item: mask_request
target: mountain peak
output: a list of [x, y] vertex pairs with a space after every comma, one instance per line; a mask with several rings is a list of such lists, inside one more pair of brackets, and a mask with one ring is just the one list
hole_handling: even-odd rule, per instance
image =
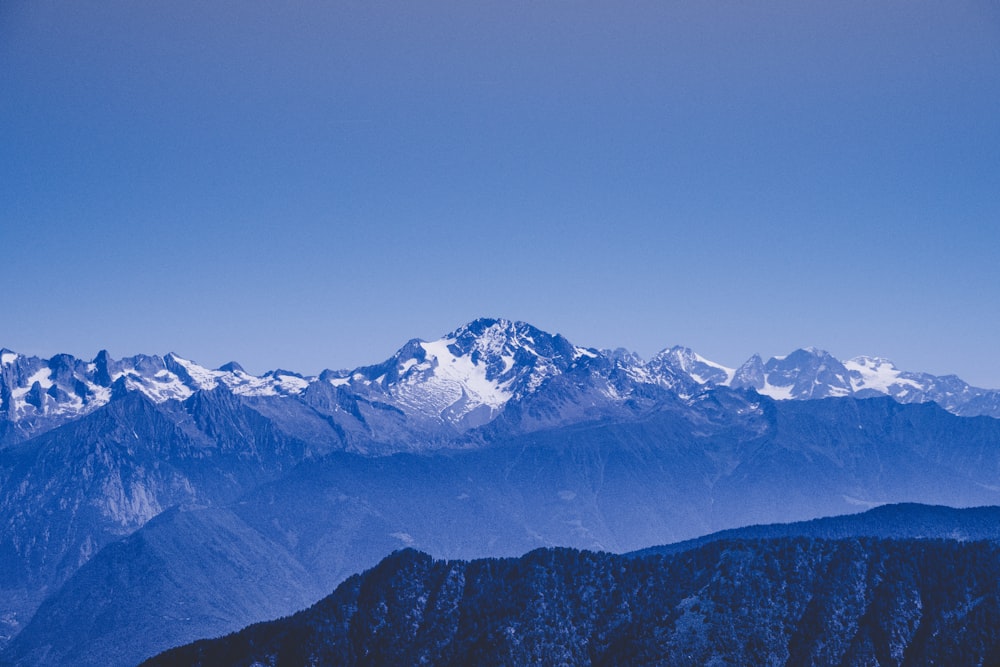
[[433, 421], [443, 421], [464, 429], [480, 425], [492, 419], [510, 399], [532, 392], [547, 379], [566, 371], [581, 356], [597, 356], [597, 352], [575, 347], [561, 335], [552, 335], [524, 322], [493, 318], [480, 318], [462, 326], [434, 341], [411, 340], [391, 358], [381, 364], [359, 368], [349, 374], [328, 375], [328, 381], [335, 385], [350, 385], [355, 391], [373, 394], [383, 400], [388, 399], [409, 414]]
[[569, 345], [561, 335], [551, 335], [526, 322], [489, 318], [480, 318], [462, 326], [445, 336], [441, 340], [448, 340], [451, 344], [456, 345], [461, 353], [468, 353], [474, 351], [499, 353], [506, 348], [533, 346], [549, 340], [559, 340]]
[[503, 318], [480, 317], [459, 327], [446, 337], [458, 337], [465, 333], [469, 333], [476, 336], [484, 334], [487, 331], [493, 329], [507, 330], [516, 329], [522, 327], [528, 327], [535, 328], [523, 322], [510, 320]]
[[809, 346], [802, 348], [798, 348], [788, 355], [780, 358], [774, 357], [783, 361], [793, 358], [813, 357], [822, 359], [829, 358], [833, 358], [829, 352], [823, 349], [813, 346]]
[[850, 359], [849, 362], [862, 366], [873, 368], [886, 367], [896, 369], [896, 364], [892, 361], [883, 357], [862, 355]]
[[657, 354], [650, 362], [650, 366], [654, 368], [666, 366], [679, 375], [690, 377], [695, 382], [700, 385], [728, 385], [733, 381], [736, 371], [711, 361], [698, 354], [688, 347], [676, 345]]

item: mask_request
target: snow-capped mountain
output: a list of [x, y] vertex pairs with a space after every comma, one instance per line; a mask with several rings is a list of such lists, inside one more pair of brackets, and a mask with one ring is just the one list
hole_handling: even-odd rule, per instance
[[[670, 386], [676, 386], [676, 378], [681, 377], [700, 386], [708, 385], [715, 386], [721, 385], [728, 386], [732, 381], [735, 371], [704, 358], [687, 347], [676, 346], [659, 352], [645, 365], [649, 372], [649, 376], [658, 382]], [[673, 384], [666, 381], [668, 378], [675, 379]]]
[[727, 368], [681, 346], [668, 348], [646, 361], [625, 350], [608, 351], [576, 346], [558, 334], [552, 335], [525, 323], [499, 319], [478, 319], [434, 341], [411, 340], [384, 362], [347, 371], [326, 371], [312, 378], [279, 369], [254, 377], [234, 362], [212, 370], [172, 353], [162, 356], [139, 355], [114, 361], [105, 350], [88, 362], [62, 353], [47, 360], [0, 349], [0, 439], [17, 442], [85, 415], [109, 402], [113, 391], [140, 392], [155, 402], [182, 401], [199, 392], [221, 387], [242, 397], [282, 397], [302, 400], [324, 412], [318, 401], [354, 415], [359, 424], [343, 424], [344, 429], [371, 432], [393, 411], [398, 424], [387, 431], [395, 438], [400, 429], [426, 437], [444, 428], [444, 433], [464, 432], [494, 420], [511, 401], [519, 403], [539, 392], [550, 381], [569, 373], [574, 377], [562, 385], [573, 385], [581, 400], [596, 405], [622, 404], [651, 386], [688, 399], [707, 389], [722, 386], [752, 390], [778, 400], [887, 395], [903, 403], [935, 402], [955, 414], [1000, 416], [1000, 391], [975, 388], [957, 378], [901, 371], [889, 361], [868, 356], [842, 362], [823, 350], [807, 348], [764, 361], [756, 354], [737, 369]]
[[[412, 340], [381, 364], [305, 377], [279, 369], [256, 377], [233, 362], [212, 370], [174, 354], [114, 359], [105, 351], [89, 362], [65, 354], [46, 359], [0, 351], [0, 582], [0, 660], [20, 664], [134, 664], [151, 652], [194, 637], [195, 624], [221, 634], [268, 615], [288, 613], [306, 596], [329, 587], [399, 546], [412, 545], [449, 557], [514, 554], [542, 545], [626, 550], [704, 534], [708, 530], [770, 521], [812, 518], [883, 503], [910, 500], [958, 505], [997, 504], [1000, 421], [962, 419], [933, 405], [903, 405], [936, 401], [953, 413], [1000, 415], [999, 393], [970, 387], [956, 378], [903, 372], [881, 359], [840, 360], [811, 348], [765, 361], [756, 355], [738, 369], [725, 368], [684, 347], [669, 348], [647, 361], [628, 351], [588, 349], [520, 322], [482, 318], [433, 341]], [[283, 568], [302, 590], [285, 601], [238, 572]], [[230, 581], [253, 588], [244, 599], [229, 600]], [[238, 540], [235, 546], [211, 537], [220, 530]], [[103, 619], [81, 626], [81, 617]]]
[[411, 340], [392, 357], [381, 364], [339, 374], [326, 374], [323, 379], [335, 386], [344, 386], [367, 398], [385, 401], [412, 415], [465, 429], [481, 425], [492, 420], [509, 400], [531, 394], [547, 379], [565, 372], [578, 358], [599, 356], [597, 351], [574, 346], [560, 335], [551, 335], [525, 323], [503, 320], [479, 319], [435, 341]]
[[16, 424], [22, 437], [28, 437], [85, 415], [108, 403], [113, 391], [140, 392], [158, 404], [168, 400], [183, 401], [199, 391], [211, 390], [222, 384], [235, 394], [249, 396], [288, 396], [298, 394], [308, 386], [310, 380], [289, 371], [272, 371], [259, 377], [247, 373], [234, 362], [212, 371], [172, 353], [162, 356], [141, 355], [115, 360], [103, 350], [89, 363], [64, 353], [48, 359], [22, 355], [3, 348], [0, 352], [0, 420]]
[[770, 358], [765, 364], [756, 355], [735, 372], [732, 386], [738, 388], [750, 388], [776, 399], [810, 399], [850, 395], [853, 391], [848, 372], [842, 363], [824, 351], [813, 348], [798, 349], [787, 356]]
[[825, 351], [814, 348], [798, 349], [787, 356], [771, 358], [765, 363], [756, 354], [738, 369], [728, 384], [735, 388], [751, 388], [760, 393], [779, 400], [795, 399], [800, 400], [854, 395], [861, 397], [887, 395], [902, 403], [934, 402], [950, 412], [962, 416], [986, 415], [1000, 418], [1000, 391], [973, 387], [955, 376], [934, 376], [929, 374], [901, 371], [890, 361], [875, 357], [858, 357], [842, 362]]

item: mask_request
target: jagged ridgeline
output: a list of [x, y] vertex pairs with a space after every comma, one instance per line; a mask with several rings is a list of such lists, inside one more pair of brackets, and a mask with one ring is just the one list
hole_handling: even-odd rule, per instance
[[[307, 377], [281, 370], [254, 376], [232, 362], [212, 371], [173, 354], [115, 359], [103, 352], [90, 362], [59, 354], [47, 360], [0, 349], [0, 660], [19, 665], [132, 665], [167, 648], [301, 610], [399, 547], [412, 547], [441, 558], [511, 557], [552, 545], [621, 553], [689, 539], [723, 529], [854, 513], [886, 503], [913, 502], [960, 507], [1000, 504], [1000, 394], [947, 378], [904, 372], [877, 358], [841, 362], [818, 350], [801, 350], [779, 359], [752, 359], [738, 369], [726, 368], [683, 348], [670, 348], [646, 361], [626, 352], [584, 348], [520, 322], [479, 319], [433, 342], [412, 340], [382, 363]], [[957, 532], [944, 520], [931, 535], [960, 538], [983, 532]]]
[[780, 538], [772, 540], [721, 541], [679, 554], [634, 558], [566, 549], [538, 550], [513, 560], [437, 561], [412, 549], [396, 553], [360, 576], [352, 577], [312, 608], [282, 620], [254, 625], [236, 634], [175, 649], [144, 663], [144, 667], [258, 665], [746, 665], [1000, 665], [1000, 549], [992, 543], [933, 540], [908, 540]]

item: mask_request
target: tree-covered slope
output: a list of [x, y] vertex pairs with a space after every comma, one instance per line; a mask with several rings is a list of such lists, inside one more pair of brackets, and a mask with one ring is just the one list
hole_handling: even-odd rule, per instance
[[513, 560], [439, 561], [413, 550], [397, 552], [366, 573], [351, 578], [312, 608], [280, 621], [256, 625], [221, 639], [199, 642], [164, 653], [143, 665], [411, 665], [528, 664], [611, 665], [988, 665], [1000, 662], [1000, 548], [989, 542], [854, 539], [834, 541], [794, 538], [771, 540], [721, 541], [680, 554], [634, 558], [568, 549], [538, 550]]

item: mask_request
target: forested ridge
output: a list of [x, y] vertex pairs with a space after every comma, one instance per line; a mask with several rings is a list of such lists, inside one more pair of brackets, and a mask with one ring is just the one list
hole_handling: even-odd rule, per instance
[[944, 540], [911, 540], [786, 538], [782, 539], [721, 541], [682, 553], [634, 558], [570, 549], [541, 549], [520, 558], [441, 562], [414, 550], [397, 551], [371, 570], [346, 580], [333, 594], [303, 612], [278, 621], [258, 624], [218, 640], [202, 641], [164, 653], [145, 665], [276, 665], [327, 664], [347, 665], [468, 664], [519, 665], [725, 665], [990, 665], [1000, 663], [1000, 549], [993, 543]]

